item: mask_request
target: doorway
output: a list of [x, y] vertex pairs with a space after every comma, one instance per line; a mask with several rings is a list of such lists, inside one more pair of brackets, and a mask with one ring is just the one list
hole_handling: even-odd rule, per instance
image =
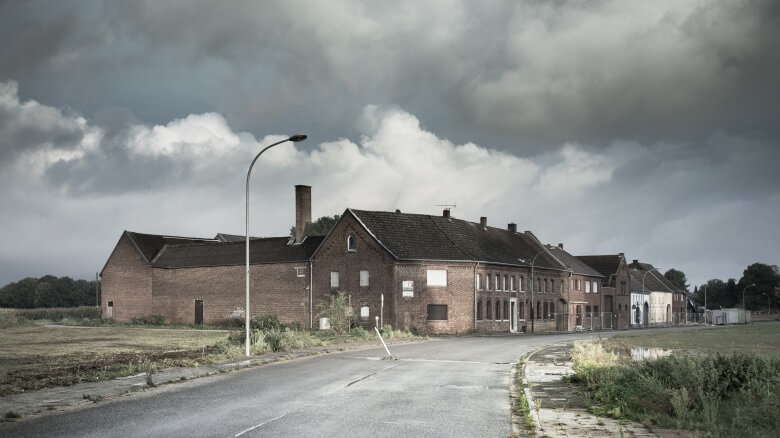
[[194, 324], [197, 325], [202, 325], [203, 323], [203, 300], [201, 299], [196, 299], [195, 302], [195, 307]]
[[517, 298], [510, 298], [510, 309], [509, 313], [510, 321], [510, 333], [517, 333]]

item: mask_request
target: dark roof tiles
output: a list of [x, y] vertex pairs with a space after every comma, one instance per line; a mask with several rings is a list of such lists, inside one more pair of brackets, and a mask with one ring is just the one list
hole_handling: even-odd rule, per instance
[[[480, 224], [449, 217], [375, 211], [354, 210], [348, 209], [390, 253], [400, 260], [439, 260], [481, 262], [525, 266], [529, 265], [533, 257], [543, 250], [543, 246], [528, 235], [493, 227], [483, 228]], [[542, 268], [557, 269], [565, 268], [553, 258], [544, 252], [536, 258], [535, 266]], [[525, 263], [517, 259], [525, 259]]]

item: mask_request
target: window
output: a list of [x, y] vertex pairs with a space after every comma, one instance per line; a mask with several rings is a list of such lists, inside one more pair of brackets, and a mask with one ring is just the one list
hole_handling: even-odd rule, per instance
[[447, 320], [448, 318], [447, 309], [447, 305], [435, 304], [428, 304], [427, 306], [428, 320]]
[[363, 287], [368, 287], [369, 285], [369, 271], [367, 270], [361, 270], [360, 273], [360, 286]]
[[536, 292], [540, 292], [541, 288], [541, 279], [537, 278], [536, 281]]
[[599, 306], [594, 306], [593, 310], [594, 312], [594, 314], [598, 315], [599, 313]]
[[537, 301], [536, 312], [536, 319], [541, 319], [541, 301]]
[[370, 314], [369, 307], [367, 306], [362, 306], [360, 309], [360, 319], [363, 321], [367, 321], [369, 318]]
[[591, 282], [588, 280], [586, 280], [585, 283], [585, 291], [586, 293], [590, 293], [591, 291]]
[[487, 290], [491, 290], [491, 276], [490, 274], [486, 274], [486, 288]]
[[505, 299], [503, 307], [503, 319], [505, 320], [509, 320], [509, 308], [508, 303]]
[[548, 302], [544, 302], [543, 305], [543, 318], [546, 319], [549, 312], [548, 306]]
[[482, 290], [482, 279], [481, 274], [476, 274], [475, 282], [475, 286], [478, 290]]
[[415, 297], [414, 296], [414, 282], [412, 281], [402, 281], [402, 297], [407, 298]]
[[595, 280], [592, 285], [592, 292], [594, 293], [598, 293], [598, 284]]
[[333, 288], [338, 288], [339, 286], [339, 272], [331, 272], [330, 275], [330, 287]]
[[482, 301], [478, 301], [477, 304], [477, 320], [483, 320], [482, 309]]
[[510, 276], [510, 289], [511, 291], [515, 291], [516, 289], [515, 282], [515, 278], [514, 276]]
[[354, 234], [350, 234], [347, 238], [347, 251], [351, 252], [355, 252], [356, 250], [356, 238]]
[[548, 291], [548, 280], [546, 279], [544, 279], [543, 287], [543, 293], [547, 293]]
[[586, 316], [589, 316], [591, 312], [591, 306], [586, 306]]
[[500, 320], [501, 318], [501, 302], [497, 300], [495, 303], [495, 318], [496, 320]]
[[488, 320], [492, 319], [492, 309], [491, 302], [489, 299], [486, 303], [486, 319]]
[[524, 289], [524, 278], [525, 277], [522, 276], [518, 277], [518, 289], [521, 291], [525, 290]]
[[495, 280], [495, 289], [496, 291], [500, 291], [501, 290], [500, 285], [500, 274], [495, 274], [494, 278]]
[[447, 270], [427, 270], [427, 286], [442, 286], [447, 287]]
[[295, 268], [296, 272], [296, 277], [301, 278], [301, 277], [305, 277], [305, 273], [306, 269], [305, 267], [297, 267]]
[[508, 280], [508, 276], [506, 275], [504, 275], [503, 280], [503, 284], [502, 286], [503, 290], [508, 291], [508, 285], [509, 281]]
[[559, 285], [559, 293], [563, 293], [564, 291], [564, 281], [562, 280], [560, 280]]
[[525, 313], [524, 304], [521, 300], [521, 302], [519, 302], [518, 311], [520, 321], [521, 320], [525, 320]]

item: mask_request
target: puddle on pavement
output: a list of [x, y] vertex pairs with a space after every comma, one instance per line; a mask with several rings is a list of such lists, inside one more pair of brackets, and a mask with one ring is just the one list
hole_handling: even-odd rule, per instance
[[670, 356], [673, 352], [673, 350], [658, 348], [651, 347], [647, 348], [643, 347], [632, 347], [630, 350], [630, 354], [633, 361], [637, 362], [645, 360], [654, 360], [663, 357]]

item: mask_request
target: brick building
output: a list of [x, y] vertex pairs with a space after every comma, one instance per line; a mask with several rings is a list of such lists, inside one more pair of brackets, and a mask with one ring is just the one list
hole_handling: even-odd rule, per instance
[[611, 315], [604, 315], [610, 312], [613, 306], [613, 293], [601, 288], [603, 275], [576, 257], [565, 251], [562, 243], [557, 246], [548, 245], [551, 254], [563, 264], [570, 268], [569, 285], [569, 305], [561, 317], [566, 319], [567, 327], [572, 327], [576, 330], [612, 328]]
[[[623, 253], [619, 253], [612, 255], [598, 255], [578, 256], [577, 258], [600, 273], [602, 277], [601, 289], [605, 297], [608, 296], [613, 296], [612, 319], [612, 327], [618, 329], [625, 329], [629, 328], [631, 318], [630, 305], [631, 276]], [[604, 312], [608, 312], [606, 305], [603, 308]]]
[[[373, 326], [378, 318], [382, 323], [409, 330], [414, 329], [422, 333], [455, 333], [473, 330], [495, 332], [538, 331], [567, 330], [556, 322], [555, 315], [565, 309], [568, 298], [566, 284], [568, 277], [565, 267], [529, 232], [517, 232], [515, 224], [509, 224], [506, 229], [489, 227], [485, 217], [476, 223], [450, 217], [448, 209], [440, 216], [347, 209], [313, 256], [315, 302], [322, 302], [331, 294], [340, 291], [348, 295], [358, 319], [358, 324]], [[535, 290], [531, 292], [531, 262], [535, 256], [534, 276]]]

